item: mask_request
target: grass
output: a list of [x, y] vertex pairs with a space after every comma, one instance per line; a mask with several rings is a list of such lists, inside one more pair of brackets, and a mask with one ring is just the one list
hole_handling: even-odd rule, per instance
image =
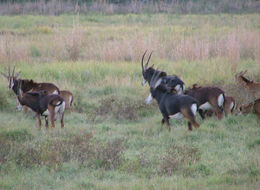
[[[258, 15], [182, 15], [120, 15], [104, 16], [100, 15], [82, 16], [78, 18], [80, 24], [73, 28], [73, 16], [63, 15], [58, 17], [38, 16], [6, 16], [0, 18], [1, 31], [15, 31], [18, 35], [3, 34], [0, 38], [9, 44], [10, 54], [2, 56], [0, 70], [6, 72], [9, 64], [16, 64], [16, 71], [22, 71], [22, 78], [31, 78], [37, 81], [53, 82], [62, 89], [69, 89], [75, 96], [73, 113], [65, 112], [65, 128], [61, 129], [58, 120], [54, 129], [38, 131], [37, 120], [32, 113], [24, 113], [15, 111], [16, 100], [14, 95], [7, 87], [7, 80], [2, 76], [0, 80], [0, 189], [150, 189], [257, 189], [260, 184], [259, 149], [260, 139], [259, 124], [253, 114], [242, 116], [229, 116], [220, 121], [213, 117], [203, 121], [198, 117], [200, 128], [189, 132], [186, 121], [171, 120], [172, 131], [169, 133], [165, 127], [160, 126], [161, 115], [155, 102], [146, 106], [144, 102], [149, 93], [148, 87], [141, 87], [142, 78], [140, 64], [140, 57], [146, 47], [139, 44], [151, 45], [157, 48], [167, 46], [173, 41], [168, 40], [173, 32], [175, 39], [182, 39], [184, 34], [200, 42], [206, 39], [202, 35], [217, 37], [226, 36], [243, 26], [244, 30], [255, 36], [256, 50], [259, 37]], [[235, 53], [236, 46], [229, 46], [231, 49], [229, 54], [205, 57], [195, 54], [184, 54], [177, 58], [172, 56], [172, 52], [164, 53], [165, 49], [155, 51], [151, 62], [172, 74], [178, 74], [188, 86], [194, 83], [216, 85], [224, 89], [228, 95], [233, 95], [239, 104], [249, 100], [245, 99], [246, 95], [235, 83], [234, 76], [236, 71], [248, 69], [248, 77], [259, 81], [259, 52], [248, 49], [250, 56], [235, 57], [231, 52]], [[81, 52], [77, 61], [70, 61], [66, 46], [59, 41], [59, 31], [61, 36], [78, 29], [79, 26], [79, 37], [83, 39]], [[93, 48], [93, 56], [82, 55], [85, 48], [91, 51], [91, 46], [84, 46], [89, 39], [96, 41]], [[36, 32], [32, 32], [36, 22], [45, 27], [55, 23], [61, 24], [58, 30], [51, 28], [40, 28]], [[20, 43], [13, 43], [13, 39], [27, 43], [29, 53], [23, 54], [16, 50], [23, 49]], [[132, 36], [129, 41], [121, 46], [116, 54], [111, 47], [122, 42], [128, 35]], [[65, 58], [49, 50], [55, 42], [60, 47]], [[123, 59], [128, 51], [122, 47], [128, 47], [130, 42], [134, 48], [127, 60]], [[191, 51], [197, 52], [196, 47], [183, 45]], [[196, 55], [190, 59], [185, 59], [184, 55]], [[239, 47], [246, 47], [247, 43], [240, 43]], [[131, 41], [139, 36], [140, 40]], [[102, 48], [107, 49], [106, 55]], [[5, 18], [10, 22], [3, 22]], [[159, 42], [164, 42], [161, 47]], [[163, 24], [159, 28], [158, 23]], [[253, 51], [256, 56], [252, 56]]]

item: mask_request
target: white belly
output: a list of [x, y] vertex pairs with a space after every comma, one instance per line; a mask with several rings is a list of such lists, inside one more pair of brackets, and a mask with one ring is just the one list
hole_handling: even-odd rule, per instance
[[207, 102], [199, 106], [200, 109], [205, 110], [211, 110], [212, 108], [212, 107], [209, 102]]
[[175, 119], [182, 119], [183, 118], [183, 114], [180, 112], [177, 113], [173, 115], [171, 115], [168, 117]]

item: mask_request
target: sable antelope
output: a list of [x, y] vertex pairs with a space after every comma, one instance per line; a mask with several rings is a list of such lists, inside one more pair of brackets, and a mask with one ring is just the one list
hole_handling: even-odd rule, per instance
[[248, 114], [250, 111], [251, 113], [252, 107], [253, 109], [253, 113], [257, 115], [258, 117], [259, 122], [260, 120], [260, 98], [246, 105], [243, 104], [239, 109], [241, 115], [242, 114]]
[[178, 119], [185, 117], [188, 121], [188, 129], [192, 131], [192, 126], [199, 127], [199, 125], [195, 119], [198, 103], [196, 99], [190, 96], [168, 93], [169, 89], [165, 86], [160, 84], [162, 80], [161, 76], [162, 72], [157, 72], [159, 73], [154, 73], [154, 74], [150, 82], [150, 88], [151, 96], [156, 99], [157, 102], [160, 110], [162, 114], [163, 118], [161, 122], [162, 124], [166, 123], [168, 127], [169, 132], [170, 130], [169, 118], [173, 118]]
[[260, 92], [260, 82], [255, 82], [252, 80], [250, 80], [243, 75], [248, 71], [246, 69], [245, 71], [241, 71], [241, 72], [235, 75], [236, 79], [240, 85], [241, 85], [247, 89], [248, 89], [248, 91], [252, 93], [254, 97], [255, 99], [256, 97], [256, 93], [259, 92]]
[[70, 110], [71, 112], [72, 110], [73, 95], [70, 91], [65, 90], [61, 90], [59, 95], [64, 99], [65, 103], [65, 108]]
[[[12, 72], [12, 76], [10, 73], [10, 66], [9, 64], [8, 71], [8, 75], [5, 74], [1, 72], [4, 77], [7, 78], [8, 82], [8, 86], [10, 90], [11, 88], [17, 96], [18, 92], [18, 82], [20, 82], [22, 91], [25, 92], [32, 92], [44, 90], [49, 94], [59, 94], [59, 88], [55, 85], [51, 83], [37, 83], [32, 80], [20, 79], [19, 78], [21, 72], [19, 72], [15, 74], [15, 65]], [[18, 110], [21, 106], [19, 104], [19, 100], [18, 102], [17, 108]]]
[[200, 115], [202, 119], [205, 119], [205, 110], [212, 110], [219, 119], [222, 119], [225, 99], [224, 91], [216, 87], [201, 87], [196, 84], [194, 84], [192, 88], [188, 88], [184, 93], [195, 98], [198, 102], [198, 106], [199, 106], [198, 110]]
[[48, 128], [48, 117], [49, 115], [51, 121], [51, 125], [54, 129], [55, 124], [54, 122], [58, 117], [59, 115], [60, 119], [61, 127], [62, 129], [64, 126], [64, 122], [63, 122], [65, 107], [65, 102], [61, 96], [54, 94], [48, 94], [48, 92], [43, 90], [42, 91], [32, 92], [26, 92], [24, 93], [21, 88], [22, 84], [22, 80], [18, 80], [18, 92], [17, 96], [21, 105], [24, 105], [30, 108], [35, 112], [36, 112], [38, 120], [38, 124], [41, 130], [41, 120], [40, 116], [44, 116], [45, 118], [45, 127]]
[[[147, 61], [145, 65], [144, 65], [143, 61], [146, 54], [147, 50], [146, 50], [142, 57], [141, 65], [142, 69], [143, 80], [142, 84], [143, 86], [148, 82], [149, 84], [149, 86], [153, 75], [156, 74], [161, 73], [160, 76], [162, 79], [162, 83], [167, 84], [171, 88], [170, 91], [174, 91], [178, 94], [183, 94], [185, 87], [184, 83], [178, 76], [174, 75], [170, 76], [169, 74], [167, 77], [167, 73], [162, 71], [157, 70], [152, 67], [155, 65], [153, 65], [148, 68], [148, 66], [152, 53], [153, 52], [151, 52]], [[146, 102], [151, 102], [152, 98], [151, 94], [150, 94]]]

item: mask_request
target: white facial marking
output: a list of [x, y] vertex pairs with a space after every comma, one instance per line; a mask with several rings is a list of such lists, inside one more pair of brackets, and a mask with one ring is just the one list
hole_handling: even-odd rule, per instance
[[199, 106], [200, 109], [205, 110], [211, 110], [212, 108], [212, 106], [208, 103], [210, 102], [207, 102]]
[[158, 80], [157, 81], [155, 84], [154, 88], [157, 88], [161, 83], [162, 79], [161, 78]]
[[143, 87], [145, 85], [147, 81], [144, 79], [143, 78], [142, 85]]
[[51, 94], [58, 94], [58, 91], [56, 90]]
[[192, 104], [191, 109], [193, 113], [193, 115], [196, 115], [197, 108], [197, 104]]
[[224, 102], [224, 94], [220, 94], [218, 98], [218, 105], [219, 107], [223, 106]]
[[183, 114], [180, 112], [177, 113], [173, 115], [171, 115], [168, 117], [175, 119], [182, 119], [183, 118]]
[[150, 104], [150, 103], [152, 100], [153, 99], [151, 93], [150, 93], [148, 97], [145, 102], [147, 103], [145, 104]]

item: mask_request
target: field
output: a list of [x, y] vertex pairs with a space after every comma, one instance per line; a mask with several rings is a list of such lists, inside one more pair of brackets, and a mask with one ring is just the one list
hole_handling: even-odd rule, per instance
[[148, 189], [182, 190], [193, 189], [226, 189], [235, 190], [260, 188], [260, 129], [255, 115], [251, 114], [238, 116], [230, 115], [219, 122], [214, 116], [203, 121], [197, 116], [200, 127], [189, 133], [186, 120], [171, 120], [171, 132], [160, 125], [161, 115], [155, 101], [150, 105], [145, 105], [145, 100], [149, 93], [149, 88], [141, 86], [142, 78], [140, 62], [144, 50], [154, 51], [151, 62], [169, 74], [177, 74], [189, 86], [196, 82], [202, 85], [215, 85], [224, 89], [228, 95], [234, 96], [240, 104], [250, 102], [253, 98], [237, 85], [234, 77], [237, 72], [247, 69], [249, 78], [260, 81], [260, 14], [229, 15], [225, 14], [209, 15], [128, 14], [130, 15], [102, 15], [74, 16], [70, 15], [52, 16], [0, 16], [0, 71], [7, 73], [9, 65], [16, 65], [16, 71], [22, 71], [21, 77], [41, 81], [53, 82], [62, 89], [69, 89], [74, 95], [73, 113], [65, 112], [65, 128], [61, 129], [58, 120], [54, 129], [38, 129], [37, 120], [32, 112], [26, 113], [15, 111], [16, 99], [14, 94], [7, 86], [8, 82], [4, 77], [0, 77], [0, 189], [131, 189], [135, 190]]

